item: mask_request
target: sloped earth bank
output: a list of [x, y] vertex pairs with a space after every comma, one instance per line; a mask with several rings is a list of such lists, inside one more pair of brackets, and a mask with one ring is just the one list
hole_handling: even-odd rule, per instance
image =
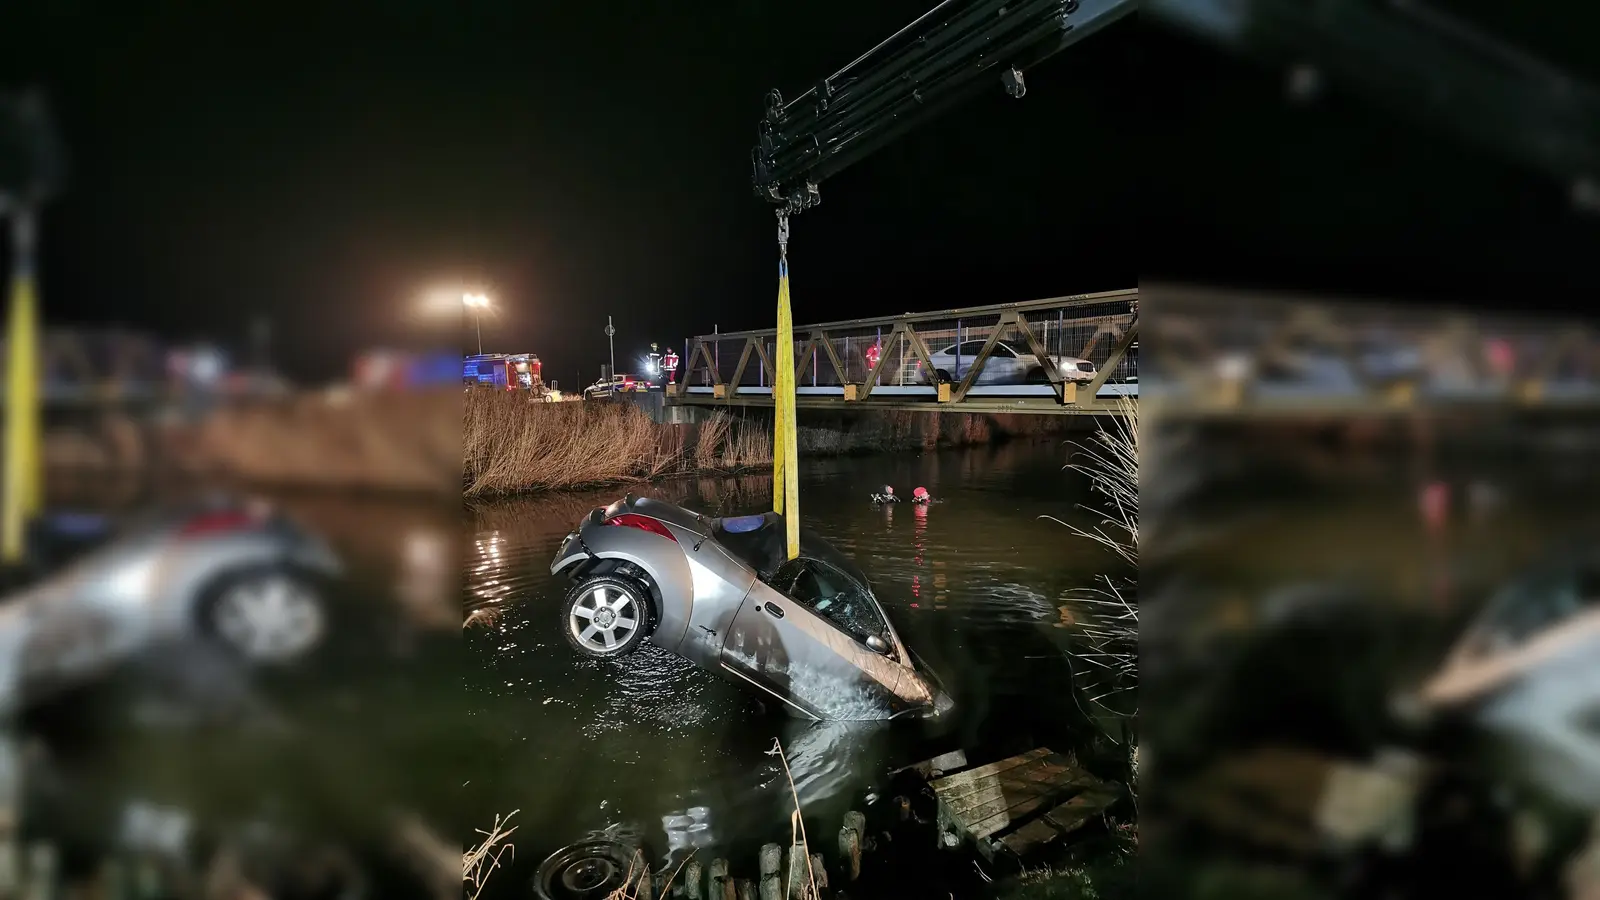
[[[802, 461], [802, 499], [806, 522], [862, 566], [904, 638], [939, 672], [958, 703], [941, 723], [852, 721], [805, 724], [764, 708], [740, 686], [648, 646], [625, 659], [598, 663], [576, 658], [560, 635], [558, 608], [566, 588], [547, 573], [558, 542], [585, 512], [620, 495], [623, 489], [543, 495], [476, 506], [467, 512], [465, 607], [480, 611], [468, 631], [467, 711], [474, 753], [467, 791], [480, 828], [516, 809], [515, 859], [491, 877], [483, 898], [529, 896], [529, 881], [541, 860], [558, 848], [597, 833], [640, 840], [658, 865], [679, 859], [691, 844], [704, 865], [725, 856], [739, 876], [750, 877], [761, 843], [788, 842], [792, 802], [781, 762], [766, 752], [781, 740], [815, 850], [832, 849], [845, 811], [884, 809], [900, 786], [889, 784], [888, 772], [959, 747], [974, 761], [992, 761], [1041, 746], [1074, 752], [1109, 778], [1126, 778], [1123, 759], [1082, 713], [1063, 652], [1087, 612], [1069, 597], [1091, 587], [1112, 562], [1108, 553], [1040, 516], [1051, 515], [1088, 526], [1097, 518], [1077, 506], [1094, 502], [1081, 475], [1063, 469], [1068, 448], [1057, 440], [958, 451]], [[963, 856], [948, 869], [937, 857], [909, 850], [884, 856], [878, 879], [849, 891], [852, 897], [986, 896], [998, 893]], [[770, 477], [679, 479], [634, 489], [710, 512], [739, 513], [770, 507]], [[885, 482], [904, 492], [923, 484], [942, 502], [920, 511], [908, 505], [873, 509], [868, 494]], [[703, 826], [689, 835], [676, 827], [687, 820]]]

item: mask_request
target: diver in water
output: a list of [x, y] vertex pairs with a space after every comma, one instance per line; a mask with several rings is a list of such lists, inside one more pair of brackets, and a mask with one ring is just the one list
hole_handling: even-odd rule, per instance
[[928, 491], [925, 487], [919, 486], [913, 492], [911, 502], [917, 505], [927, 505], [939, 502], [933, 499]]
[[885, 484], [880, 491], [871, 495], [871, 501], [874, 505], [878, 505], [888, 503], [899, 503], [899, 497], [895, 495], [893, 487]]

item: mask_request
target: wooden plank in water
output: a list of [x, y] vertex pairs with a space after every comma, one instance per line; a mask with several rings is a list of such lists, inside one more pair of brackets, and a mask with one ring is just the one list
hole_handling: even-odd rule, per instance
[[1049, 748], [1038, 748], [1020, 755], [944, 777], [933, 782], [930, 786], [938, 793], [955, 788], [961, 785], [1029, 763], [1053, 755]]
[[993, 835], [1047, 807], [1056, 797], [1051, 794], [1037, 794], [1008, 800], [1009, 806], [990, 812], [991, 806], [978, 811], [984, 817], [971, 820], [967, 827], [968, 833], [975, 839]]
[[1073, 758], [1040, 749], [937, 781], [933, 786], [939, 799], [941, 826], [950, 828], [978, 841], [1004, 831], [1061, 802], [1064, 796], [1101, 786], [1101, 782], [1081, 769]]
[[1050, 785], [1079, 771], [1071, 758], [1053, 754], [1045, 756], [1029, 759], [1017, 765], [985, 772], [976, 769], [937, 781], [933, 786], [937, 796], [953, 808], [964, 808], [984, 801], [970, 799], [1002, 783], [1013, 783], [1026, 788], [1035, 785]]
[[897, 775], [903, 772], [912, 771], [925, 780], [941, 777], [946, 773], [953, 772], [965, 768], [968, 764], [967, 759], [963, 750], [957, 749], [913, 765], [894, 770], [890, 774]]
[[1115, 785], [1103, 784], [1079, 794], [1047, 813], [1044, 818], [1064, 834], [1074, 831], [1081, 827], [1088, 821], [1113, 805], [1121, 795]]
[[998, 840], [999, 844], [1019, 856], [1033, 852], [1069, 835], [1116, 802], [1121, 793], [1115, 786], [1102, 783], [1084, 791], [1040, 817], [1026, 824]]

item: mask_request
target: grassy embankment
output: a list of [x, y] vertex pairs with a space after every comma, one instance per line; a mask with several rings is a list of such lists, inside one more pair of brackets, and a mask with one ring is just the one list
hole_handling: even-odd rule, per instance
[[[656, 424], [638, 407], [625, 403], [591, 402], [550, 404], [528, 403], [517, 395], [486, 392], [467, 396], [463, 432], [463, 493], [468, 496], [583, 487], [682, 475], [727, 473], [768, 468], [773, 460], [770, 416], [717, 414], [696, 425]], [[1052, 433], [1064, 426], [1056, 417], [898, 411], [886, 411], [842, 416], [834, 427], [801, 424], [797, 434], [802, 455], [817, 456], [984, 444], [1000, 438]]]
[[198, 421], [155, 423], [122, 417], [49, 429], [44, 437], [46, 469], [52, 477], [105, 480], [111, 476], [214, 481], [259, 487], [372, 492], [386, 494], [449, 496], [459, 492], [462, 394], [457, 388], [416, 392], [302, 392], [290, 396], [221, 407]]

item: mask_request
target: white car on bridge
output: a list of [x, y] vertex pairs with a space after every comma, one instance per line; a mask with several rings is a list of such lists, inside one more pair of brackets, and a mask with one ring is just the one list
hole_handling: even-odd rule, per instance
[[[1023, 352], [1003, 341], [997, 341], [974, 383], [978, 385], [1048, 383], [1047, 365], [1054, 365], [1064, 381], [1086, 383], [1097, 376], [1097, 367], [1090, 361], [1068, 356], [1053, 357], [1044, 362], [1034, 354]], [[959, 382], [973, 366], [987, 340], [973, 340], [947, 346], [929, 355], [939, 382]], [[919, 362], [917, 376], [917, 382], [924, 384], [933, 383]]]

